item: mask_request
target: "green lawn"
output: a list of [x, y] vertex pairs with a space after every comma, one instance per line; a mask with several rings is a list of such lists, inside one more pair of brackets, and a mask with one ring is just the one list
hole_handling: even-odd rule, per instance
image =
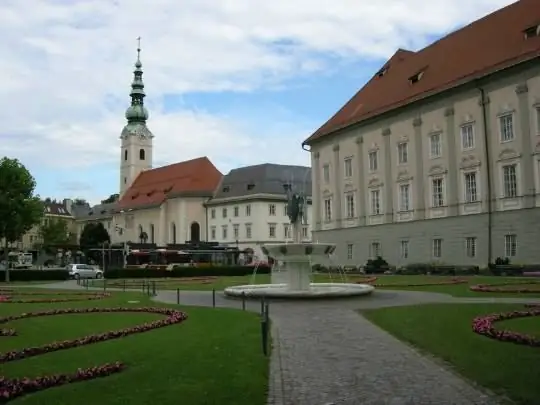
[[[473, 318], [479, 315], [518, 309], [523, 310], [523, 305], [481, 304], [433, 304], [405, 307], [397, 307], [362, 311], [365, 317], [398, 338], [414, 345], [423, 351], [428, 352], [447, 362], [460, 374], [499, 394], [506, 395], [521, 405], [537, 405], [540, 400], [540, 386], [538, 382], [540, 375], [540, 348], [533, 348], [506, 342], [501, 342], [473, 333], [471, 327]], [[540, 335], [540, 323], [538, 317], [532, 317], [499, 322], [496, 327], [532, 334]]]
[[[233, 310], [159, 305], [140, 293], [114, 293], [113, 297], [95, 301], [84, 301], [50, 304], [18, 304], [0, 303], [0, 316], [58, 308], [147, 306], [179, 308], [188, 313], [189, 318], [180, 324], [170, 326], [136, 335], [6, 363], [1, 365], [1, 374], [10, 378], [75, 372], [79, 367], [87, 367], [119, 361], [126, 363], [127, 368], [118, 374], [90, 381], [70, 384], [14, 399], [10, 404], [44, 405], [49, 404], [64, 405], [127, 404], [134, 405], [183, 403], [193, 405], [213, 404], [244, 405], [265, 405], [268, 375], [268, 359], [262, 355], [259, 317], [252, 313]], [[113, 313], [109, 314], [77, 314], [25, 319], [11, 322], [0, 327], [15, 328], [19, 334], [15, 337], [0, 337], [0, 352], [43, 344], [136, 325], [148, 321], [159, 319], [162, 315], [137, 313]], [[33, 296], [17, 296], [13, 298], [32, 298]]]
[[[458, 296], [501, 297], [514, 297], [519, 296], [540, 297], [540, 284], [535, 286], [538, 290], [538, 294], [492, 293], [482, 293], [471, 291], [469, 287], [476, 284], [498, 284], [507, 282], [540, 281], [540, 279], [532, 279], [513, 277], [483, 276], [472, 276], [460, 277], [467, 280], [468, 284], [419, 286], [404, 286], [408, 284], [434, 283], [452, 280], [454, 277], [444, 276], [410, 275], [378, 275], [377, 283], [386, 285], [377, 288], [384, 289], [396, 289], [422, 291], [437, 292]], [[230, 286], [254, 283], [259, 284], [270, 283], [270, 275], [258, 275], [254, 277], [250, 275], [239, 277], [217, 277], [207, 282], [184, 280], [178, 278], [174, 279], [149, 279], [156, 282], [156, 290], [174, 290], [178, 288], [182, 290], [202, 290], [206, 291], [214, 289], [218, 291]], [[90, 285], [102, 288], [104, 281], [108, 287], [121, 288], [130, 288], [143, 289], [142, 284], [147, 281], [140, 279], [117, 280], [91, 280]], [[340, 275], [317, 274], [313, 276], [315, 282], [363, 282], [368, 276], [349, 275], [344, 277]]]

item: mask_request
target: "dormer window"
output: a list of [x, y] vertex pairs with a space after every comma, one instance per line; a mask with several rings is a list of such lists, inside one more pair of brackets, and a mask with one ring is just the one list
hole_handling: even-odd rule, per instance
[[247, 186], [247, 190], [253, 190], [255, 186], [255, 184], [251, 183], [250, 182]]
[[527, 39], [540, 36], [540, 24], [538, 25], [536, 25], [529, 27], [523, 31], [525, 38], [526, 39]]
[[224, 192], [228, 192], [230, 191], [230, 187], [228, 186], [226, 186], [222, 188], [223, 193]]
[[155, 192], [155, 190], [152, 190], [146, 194], [148, 197], [152, 196]]
[[410, 84], [414, 84], [418, 82], [422, 77], [424, 73], [424, 70], [422, 70], [417, 73], [409, 78], [409, 82]]
[[168, 193], [172, 190], [172, 186], [170, 186], [168, 187], [163, 190], [164, 193]]
[[102, 214], [106, 214], [106, 210], [102, 210], [101, 213]]
[[93, 211], [90, 211], [88, 215], [91, 216], [93, 215]]
[[379, 70], [376, 75], [379, 78], [383, 77], [388, 71], [389, 70], [389, 66], [385, 66]]

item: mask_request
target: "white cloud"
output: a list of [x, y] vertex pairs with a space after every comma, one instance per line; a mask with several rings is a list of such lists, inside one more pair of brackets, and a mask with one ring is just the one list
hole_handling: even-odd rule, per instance
[[0, 88], [1, 152], [52, 167], [72, 168], [115, 160], [118, 156], [118, 137], [124, 122], [123, 117], [135, 54], [135, 36], [143, 36], [143, 61], [149, 99], [154, 100], [149, 124], [156, 136], [156, 159], [162, 162], [172, 162], [200, 155], [207, 155], [218, 160], [223, 171], [234, 165], [269, 160], [294, 163], [307, 163], [308, 159], [298, 146], [312, 128], [291, 119], [289, 124], [269, 125], [273, 117], [265, 117], [264, 129], [258, 131], [253, 118], [245, 121], [241, 116], [215, 116], [186, 107], [178, 113], [162, 113], [157, 101], [165, 94], [180, 94], [192, 91], [251, 91], [279, 84], [302, 73], [328, 69], [327, 56], [346, 62], [389, 56], [398, 47], [417, 46], [426, 36], [441, 33], [511, 2], [507, 0], [433, 0], [429, 2], [417, 0], [380, 0], [376, 2], [360, 2], [356, 0], [277, 0], [266, 2], [251, 0], [152, 0], [92, 0], [3, 0], [0, 16], [0, 75], [2, 82]]

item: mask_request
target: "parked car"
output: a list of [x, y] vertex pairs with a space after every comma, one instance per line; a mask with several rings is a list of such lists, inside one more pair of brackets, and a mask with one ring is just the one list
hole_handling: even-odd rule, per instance
[[71, 278], [77, 279], [82, 278], [94, 278], [96, 279], [103, 278], [103, 271], [95, 266], [84, 264], [69, 264], [66, 268], [69, 272], [70, 279]]

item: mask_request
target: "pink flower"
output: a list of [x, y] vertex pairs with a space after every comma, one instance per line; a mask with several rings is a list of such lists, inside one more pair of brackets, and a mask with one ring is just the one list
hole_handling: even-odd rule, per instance
[[534, 316], [540, 316], [540, 305], [538, 304], [527, 305], [527, 306], [535, 309], [494, 314], [476, 317], [472, 323], [473, 332], [480, 334], [493, 339], [536, 347], [540, 347], [540, 339], [536, 337], [507, 330], [498, 330], [492, 325], [496, 322], [516, 318]]
[[[150, 330], [180, 323], [187, 319], [187, 314], [177, 310], [168, 308], [143, 308], [91, 308], [69, 309], [56, 309], [38, 312], [15, 315], [0, 318], [0, 325], [16, 320], [34, 317], [49, 316], [65, 314], [73, 314], [125, 312], [141, 312], [165, 315], [165, 318], [128, 328], [91, 335], [78, 339], [61, 341], [23, 349], [0, 353], [0, 364], [61, 350], [69, 349], [107, 340], [116, 339], [133, 334], [142, 333]], [[4, 403], [12, 399], [25, 394], [40, 391], [55, 386], [107, 376], [122, 371], [125, 367], [123, 363], [117, 362], [79, 370], [75, 373], [69, 374], [61, 374], [31, 378], [22, 378], [9, 379], [4, 376], [0, 376], [0, 403]], [[16, 336], [16, 331], [12, 329], [0, 329], [0, 336]]]
[[540, 285], [540, 283], [535, 281], [521, 281], [517, 282], [510, 282], [494, 284], [486, 284], [474, 285], [470, 287], [470, 291], [481, 292], [485, 292], [508, 293], [540, 293], [540, 289], [528, 288], [524, 287], [512, 288], [503, 288], [501, 287], [508, 286], [533, 285]]

